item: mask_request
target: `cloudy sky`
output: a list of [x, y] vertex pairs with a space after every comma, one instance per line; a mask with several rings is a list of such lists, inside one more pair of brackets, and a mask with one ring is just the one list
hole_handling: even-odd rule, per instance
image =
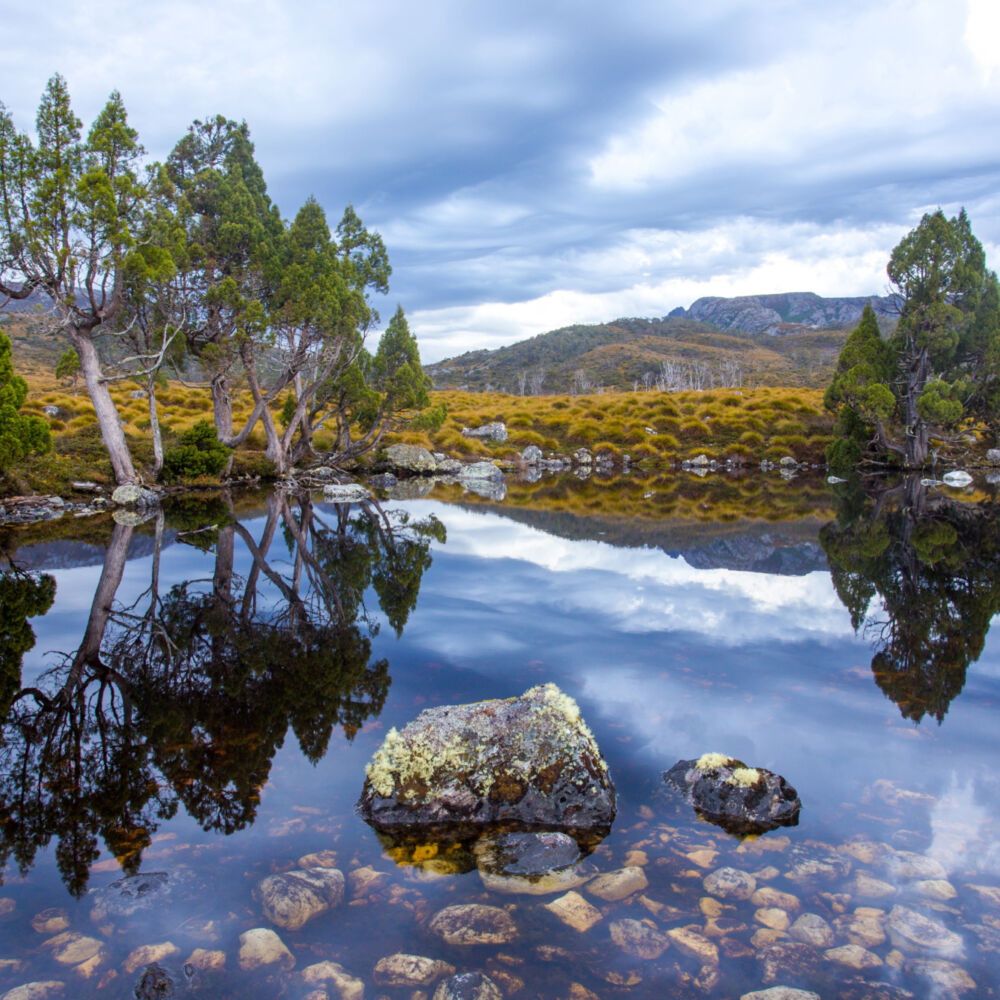
[[893, 246], [927, 209], [966, 207], [992, 267], [1000, 265], [1000, 9], [996, 0], [765, 0], [551, 1], [369, 0], [365, 3], [257, 0], [95, 0], [87, 4], [52, 1], [8, 9], [0, 65], [0, 96], [22, 128], [30, 127], [44, 83], [54, 71], [66, 76], [78, 114], [88, 123], [114, 87], [120, 90], [150, 155], [163, 157], [193, 119], [219, 113], [249, 122], [272, 195], [287, 217], [312, 193], [335, 220], [348, 201], [385, 237], [395, 271], [386, 314], [402, 302], [427, 360], [510, 342], [573, 322], [597, 322], [621, 316], [660, 316], [701, 296], [809, 290], [822, 294], [867, 294], [885, 291], [884, 265]]

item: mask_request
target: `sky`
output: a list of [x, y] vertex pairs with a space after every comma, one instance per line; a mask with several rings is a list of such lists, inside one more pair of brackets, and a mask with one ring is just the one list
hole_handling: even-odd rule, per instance
[[386, 241], [393, 268], [390, 296], [380, 307], [384, 321], [402, 304], [426, 362], [518, 340], [573, 323], [660, 316], [701, 296], [810, 291], [829, 296], [885, 293], [885, 265], [893, 247], [927, 210], [966, 208], [992, 268], [1000, 266], [1000, 4], [995, 0], [756, 0], [675, 0], [425, 1], [259, 0], [94, 0], [89, 4], [49, 1], [7, 9], [0, 65], [0, 97], [22, 129], [31, 129], [40, 94], [53, 72], [66, 77], [77, 113], [87, 125], [117, 88], [151, 158], [164, 158], [193, 120], [219, 114], [248, 122], [272, 197], [287, 219], [313, 194], [335, 222], [348, 202]]

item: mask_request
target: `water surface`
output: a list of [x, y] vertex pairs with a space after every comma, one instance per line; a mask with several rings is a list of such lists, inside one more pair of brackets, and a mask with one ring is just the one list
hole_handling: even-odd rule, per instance
[[[129, 996], [145, 966], [137, 947], [163, 944], [161, 964], [182, 991], [208, 996], [306, 996], [302, 969], [336, 961], [372, 995], [409, 996], [413, 990], [375, 985], [373, 966], [394, 951], [420, 954], [491, 975], [506, 996], [733, 996], [779, 983], [813, 989], [825, 996], [902, 996], [863, 983], [888, 983], [922, 997], [948, 978], [968, 996], [993, 996], [1000, 985], [996, 948], [1000, 938], [1000, 855], [995, 837], [1000, 811], [996, 770], [1000, 648], [989, 628], [998, 608], [996, 527], [929, 502], [921, 517], [809, 486], [772, 484], [778, 516], [759, 495], [749, 518], [656, 510], [642, 517], [637, 488], [570, 484], [518, 503], [485, 504], [453, 491], [366, 509], [292, 497], [190, 503], [140, 525], [89, 522], [8, 536], [13, 566], [5, 593], [4, 745], [0, 762], [5, 870], [0, 905], [0, 992], [31, 981], [61, 980], [69, 996]], [[602, 872], [639, 865], [648, 885], [620, 902], [589, 898], [602, 919], [584, 934], [565, 926], [544, 906], [553, 898], [490, 893], [475, 871], [445, 876], [394, 860], [354, 811], [367, 763], [390, 727], [401, 728], [424, 707], [514, 696], [547, 681], [576, 699], [608, 762], [618, 793], [618, 818], [591, 859]], [[661, 772], [706, 751], [721, 751], [785, 776], [804, 803], [798, 825], [743, 842], [704, 822], [663, 790]], [[348, 876], [347, 901], [293, 932], [277, 928], [296, 967], [240, 970], [239, 936], [268, 923], [252, 893], [260, 878], [317, 858]], [[787, 916], [817, 913], [831, 926], [833, 950], [860, 940], [878, 964], [857, 972], [821, 948], [779, 959], [789, 931], [766, 927], [753, 900], [728, 900], [722, 921], [706, 917], [704, 877], [724, 865], [754, 873], [758, 883], [795, 896]], [[466, 901], [509, 907], [520, 931], [515, 943], [460, 949], [434, 938], [427, 923], [442, 907]], [[882, 928], [894, 906], [919, 913], [962, 939], [951, 952], [851, 930], [858, 906]], [[671, 944], [655, 959], [632, 954], [615, 933], [623, 920], [647, 920], [662, 934], [685, 927], [717, 946], [717, 965]], [[124, 873], [168, 872], [173, 888], [150, 907], [111, 919], [94, 905]], [[101, 949], [90, 962], [61, 965], [38, 914], [50, 909]], [[198, 948], [221, 954], [219, 970], [184, 968]], [[802, 862], [819, 859], [831, 870], [805, 880], [789, 877]], [[859, 873], [886, 885], [878, 896], [858, 885]], [[26, 611], [36, 642], [17, 630]]]

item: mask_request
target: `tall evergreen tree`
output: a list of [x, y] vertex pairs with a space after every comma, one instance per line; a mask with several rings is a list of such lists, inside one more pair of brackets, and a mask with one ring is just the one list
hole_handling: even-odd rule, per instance
[[210, 380], [216, 430], [222, 443], [233, 448], [243, 442], [260, 418], [266, 403], [260, 403], [238, 433], [233, 425], [232, 380], [241, 365], [241, 350], [268, 330], [268, 311], [282, 226], [280, 215], [268, 196], [262, 170], [256, 161], [247, 125], [218, 116], [208, 121], [195, 121], [171, 153], [165, 166], [170, 180], [176, 187], [178, 213], [186, 220], [190, 298], [186, 306], [188, 346], [204, 368]]
[[0, 297], [22, 299], [38, 289], [51, 300], [58, 322], [76, 352], [117, 482], [133, 482], [137, 476], [94, 339], [107, 329], [123, 306], [125, 269], [135, 246], [134, 221], [146, 195], [135, 168], [143, 151], [118, 92], [113, 92], [84, 141], [81, 137], [81, 123], [72, 110], [65, 80], [57, 74], [47, 84], [36, 118], [37, 144], [15, 128], [11, 116], [0, 103]]
[[1000, 425], [1000, 286], [995, 273], [987, 270], [984, 250], [973, 234], [965, 210], [949, 220], [941, 210], [925, 216], [893, 251], [886, 271], [901, 305], [898, 326], [886, 344], [874, 340], [871, 322], [863, 321], [844, 347], [834, 381], [827, 395], [827, 406], [839, 408], [841, 443], [835, 445], [831, 457], [850, 458], [866, 430], [872, 430], [871, 448], [882, 459], [893, 456], [907, 468], [922, 468], [932, 459], [931, 438], [948, 438], [968, 422], [979, 420], [995, 432]]
[[31, 454], [43, 454], [51, 449], [51, 436], [47, 423], [42, 418], [21, 415], [19, 411], [26, 399], [28, 389], [24, 379], [14, 373], [10, 339], [0, 329], [0, 473], [4, 472], [11, 464]]

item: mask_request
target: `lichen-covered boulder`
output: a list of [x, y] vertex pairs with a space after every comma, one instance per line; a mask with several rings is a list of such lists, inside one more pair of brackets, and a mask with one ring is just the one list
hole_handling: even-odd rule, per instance
[[794, 788], [782, 777], [764, 768], [749, 768], [742, 761], [717, 753], [709, 753], [696, 760], [681, 760], [662, 776], [667, 786], [680, 793], [701, 817], [738, 836], [756, 835], [783, 826], [797, 826], [801, 803]]
[[508, 436], [506, 425], [502, 422], [499, 421], [486, 424], [476, 428], [462, 427], [461, 434], [466, 437], [499, 442], [501, 443], [506, 441]]
[[324, 500], [337, 503], [358, 503], [363, 502], [371, 498], [371, 494], [363, 485], [356, 483], [346, 483], [344, 484], [326, 484], [323, 489]]
[[395, 444], [388, 447], [385, 452], [385, 458], [390, 468], [400, 471], [419, 474], [431, 473], [436, 470], [437, 464], [432, 454], [426, 449], [420, 446], [404, 444]]
[[116, 488], [112, 495], [112, 499], [115, 504], [121, 506], [154, 507], [159, 504], [160, 498], [158, 493], [134, 483], [126, 483]]
[[358, 806], [363, 817], [380, 831], [435, 828], [452, 834], [465, 829], [467, 836], [495, 825], [598, 833], [609, 828], [615, 814], [615, 790], [599, 749], [575, 702], [551, 683], [532, 688], [519, 698], [427, 709], [401, 731], [391, 730], [367, 767], [366, 778]]

